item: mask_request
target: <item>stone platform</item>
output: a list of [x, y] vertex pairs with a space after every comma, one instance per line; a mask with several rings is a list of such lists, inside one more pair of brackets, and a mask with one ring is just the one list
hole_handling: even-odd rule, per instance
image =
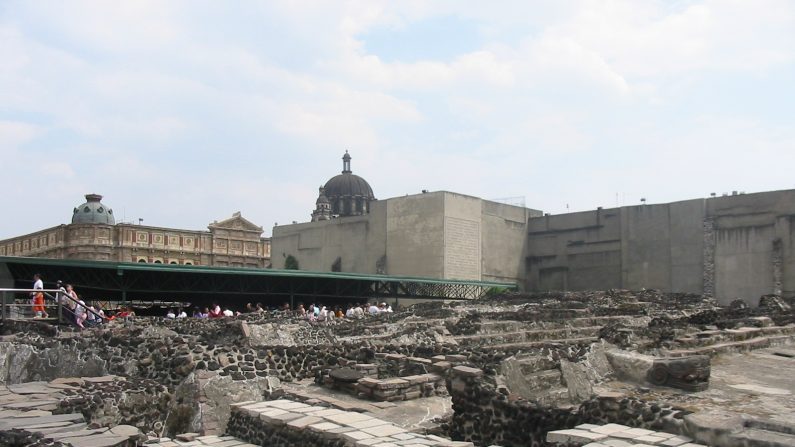
[[619, 424], [594, 425], [590, 424], [582, 424], [572, 429], [552, 431], [547, 434], [547, 442], [553, 445], [571, 447], [645, 447], [654, 446], [677, 447], [706, 447], [705, 445], [696, 443], [689, 437], [639, 428], [634, 428]]
[[[470, 442], [458, 442], [432, 435], [425, 435], [411, 432], [394, 424], [366, 414], [327, 408], [289, 400], [281, 399], [272, 401], [256, 402], [243, 402], [232, 405], [232, 413], [228, 429], [229, 434], [254, 444], [279, 446], [302, 445], [363, 447], [367, 446], [384, 447], [402, 446], [413, 447], [431, 446], [444, 447], [465, 447], [475, 445]], [[177, 447], [172, 444], [162, 447]], [[222, 447], [235, 447], [231, 445]]]
[[[57, 442], [76, 447], [130, 447], [138, 445], [144, 438], [138, 428], [127, 425], [119, 425], [112, 428], [90, 428], [81, 413], [61, 414], [52, 414], [58, 407], [58, 403], [64, 396], [63, 391], [74, 387], [62, 381], [35, 382], [11, 385], [0, 385], [0, 439], [11, 437], [22, 438], [22, 445], [32, 444], [37, 439], [45, 443]], [[101, 378], [90, 378], [87, 380], [101, 380]]]

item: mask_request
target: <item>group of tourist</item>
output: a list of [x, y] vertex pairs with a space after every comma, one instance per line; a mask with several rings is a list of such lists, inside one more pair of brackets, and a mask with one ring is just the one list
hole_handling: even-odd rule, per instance
[[[55, 304], [61, 307], [64, 317], [81, 329], [98, 326], [103, 323], [120, 317], [135, 316], [131, 308], [123, 308], [114, 315], [107, 316], [101, 305], [97, 303], [86, 303], [79, 295], [71, 284], [65, 284], [58, 279], [56, 286]], [[46, 306], [43, 281], [40, 274], [36, 273], [33, 277], [33, 290], [30, 294], [34, 319], [49, 318]]]
[[379, 303], [374, 302], [369, 304], [367, 303], [355, 304], [349, 303], [344, 312], [341, 306], [336, 306], [332, 308], [322, 305], [310, 304], [308, 308], [304, 308], [303, 303], [299, 303], [294, 313], [299, 317], [305, 318], [311, 322], [324, 322], [328, 323], [340, 319], [356, 319], [363, 318], [367, 315], [373, 316], [383, 313], [393, 313], [392, 307], [386, 303]]
[[[393, 312], [392, 306], [385, 303], [374, 303], [349, 304], [345, 307], [337, 306], [327, 306], [313, 303], [306, 307], [303, 303], [299, 303], [293, 311], [287, 302], [277, 308], [266, 309], [261, 303], [246, 303], [245, 312], [234, 311], [227, 307], [222, 308], [218, 303], [214, 303], [209, 307], [194, 306], [192, 314], [192, 318], [207, 319], [230, 317], [235, 317], [245, 314], [263, 314], [267, 312], [278, 313], [283, 315], [291, 314], [311, 322], [331, 322], [344, 319], [357, 319], [380, 314]], [[179, 319], [188, 318], [187, 312], [181, 308], [169, 308], [165, 314], [165, 319]]]

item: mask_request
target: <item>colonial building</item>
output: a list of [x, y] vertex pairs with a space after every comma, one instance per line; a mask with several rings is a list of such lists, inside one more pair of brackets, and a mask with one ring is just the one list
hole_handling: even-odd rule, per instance
[[87, 194], [85, 203], [74, 208], [71, 223], [57, 226], [26, 235], [0, 241], [0, 256], [21, 256], [63, 259], [78, 259], [167, 264], [225, 266], [260, 268], [270, 267], [270, 239], [262, 237], [263, 229], [247, 220], [238, 212], [230, 218], [208, 224], [208, 231], [198, 231], [139, 225], [128, 223], [116, 223], [113, 210], [101, 202], [102, 196], [95, 194]]

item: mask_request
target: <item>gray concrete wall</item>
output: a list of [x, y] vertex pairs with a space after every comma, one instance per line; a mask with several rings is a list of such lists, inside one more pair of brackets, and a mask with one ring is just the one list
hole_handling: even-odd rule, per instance
[[[703, 293], [706, 279], [710, 274], [709, 264], [714, 264], [715, 297], [725, 304], [738, 297], [755, 304], [762, 294], [780, 292], [788, 296], [795, 295], [795, 261], [792, 250], [794, 232], [792, 222], [795, 217], [795, 191], [788, 190], [694, 200], [656, 205], [645, 205], [531, 218], [528, 223], [526, 288], [530, 290], [562, 289], [567, 290], [601, 289], [613, 287], [630, 288], [657, 288], [666, 291]], [[705, 222], [710, 222], [714, 231], [714, 239], [705, 234]]]
[[455, 279], [494, 280], [524, 284], [524, 258], [527, 250], [526, 237], [528, 217], [541, 215], [540, 211], [488, 201], [475, 197], [443, 191], [438, 191], [372, 202], [370, 215], [274, 227], [272, 241], [273, 268], [282, 268], [287, 254], [297, 257], [302, 270], [329, 271], [337, 256], [342, 260], [342, 271], [365, 273], [376, 273], [376, 263], [383, 258], [383, 272], [387, 274]]
[[404, 275], [444, 278], [444, 193], [438, 192], [390, 199], [386, 201], [387, 206], [386, 229], [386, 248], [388, 268], [387, 272], [391, 275]]

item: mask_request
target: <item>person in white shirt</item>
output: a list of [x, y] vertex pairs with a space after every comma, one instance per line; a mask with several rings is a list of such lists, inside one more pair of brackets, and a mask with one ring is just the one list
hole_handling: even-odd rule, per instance
[[232, 317], [234, 316], [234, 312], [233, 312], [228, 308], [223, 311], [223, 315], [226, 317]]
[[167, 313], [165, 317], [165, 318], [170, 319], [175, 319], [176, 317], [175, 313], [173, 309], [168, 309]]
[[183, 318], [187, 318], [188, 315], [187, 314], [184, 310], [185, 309], [181, 309], [179, 313], [176, 318], [180, 318], [179, 319]]
[[377, 315], [380, 311], [378, 307], [375, 303], [372, 303], [369, 308], [367, 312], [371, 315]]

